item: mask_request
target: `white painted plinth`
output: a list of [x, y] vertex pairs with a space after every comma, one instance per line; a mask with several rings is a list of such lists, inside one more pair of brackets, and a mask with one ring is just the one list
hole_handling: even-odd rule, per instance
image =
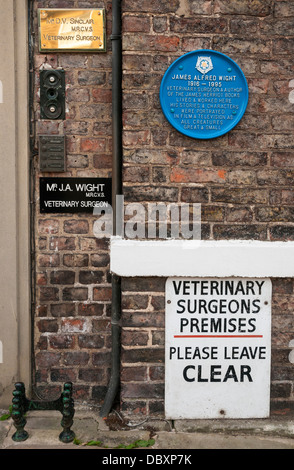
[[282, 242], [230, 240], [226, 241], [168, 240], [157, 241], [145, 240], [129, 240], [118, 237], [111, 237], [111, 260], [110, 267], [112, 272], [123, 277], [146, 276], [174, 276], [229, 277], [233, 276], [244, 277], [294, 277], [294, 242]]

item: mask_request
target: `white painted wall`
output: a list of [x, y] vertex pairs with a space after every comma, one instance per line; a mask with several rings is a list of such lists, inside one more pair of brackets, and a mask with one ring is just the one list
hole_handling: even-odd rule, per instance
[[294, 277], [294, 242], [245, 241], [241, 240], [216, 241], [172, 240], [152, 241], [128, 240], [117, 237], [111, 237], [111, 271], [117, 275], [126, 277], [143, 276], [170, 276], [231, 277]]

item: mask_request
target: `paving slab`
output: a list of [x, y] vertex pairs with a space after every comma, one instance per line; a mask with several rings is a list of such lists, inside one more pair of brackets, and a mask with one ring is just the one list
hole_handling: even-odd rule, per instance
[[[67, 444], [60, 442], [59, 435], [62, 429], [61, 424], [61, 413], [52, 411], [29, 411], [26, 416], [27, 422], [25, 428], [30, 435], [25, 442], [15, 442], [11, 439], [15, 429], [11, 418], [5, 421], [0, 421], [0, 450], [9, 450], [25, 449], [100, 450], [124, 448], [142, 440], [142, 445], [136, 448], [152, 451], [179, 449], [294, 449], [294, 423], [292, 418], [261, 420], [177, 420], [171, 424], [164, 420], [146, 420], [140, 423], [131, 422], [129, 426], [114, 429], [95, 412], [77, 411], [72, 428], [76, 436], [75, 442]], [[89, 441], [95, 441], [94, 445], [90, 446]], [[149, 446], [145, 447], [147, 442]]]

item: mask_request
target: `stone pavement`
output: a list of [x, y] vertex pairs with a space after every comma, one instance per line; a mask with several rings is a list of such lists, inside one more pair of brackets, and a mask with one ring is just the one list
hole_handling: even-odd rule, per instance
[[107, 420], [100, 418], [98, 410], [80, 407], [76, 411], [72, 428], [75, 432], [76, 438], [75, 443], [65, 444], [60, 442], [58, 437], [61, 430], [61, 414], [56, 411], [29, 411], [26, 416], [27, 422], [25, 428], [29, 434], [28, 440], [16, 444], [12, 439], [15, 429], [11, 418], [0, 422], [0, 450], [31, 449], [101, 449], [106, 450], [131, 447], [150, 451], [164, 449], [284, 449], [294, 449], [294, 417], [290, 415], [277, 415], [267, 419], [245, 420], [178, 420], [173, 422], [164, 420], [150, 419], [140, 422], [134, 422], [124, 423], [121, 417], [116, 413], [112, 412]]

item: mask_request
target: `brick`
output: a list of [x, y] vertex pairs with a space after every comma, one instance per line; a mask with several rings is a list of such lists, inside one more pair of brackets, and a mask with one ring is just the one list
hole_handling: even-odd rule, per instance
[[60, 251], [67, 250], [75, 250], [75, 238], [71, 237], [53, 237], [49, 239], [49, 249], [52, 250], [56, 250]]
[[168, 28], [167, 17], [154, 17], [153, 20], [153, 30], [157, 33], [162, 33], [166, 31], [167, 31]]
[[151, 301], [151, 305], [155, 311], [163, 311], [165, 308], [165, 300], [164, 296], [152, 295]]
[[275, 2], [274, 7], [274, 16], [276, 17], [280, 17], [282, 18], [294, 16], [294, 5], [292, 2], [286, 1], [278, 1], [280, 2]]
[[85, 254], [67, 254], [63, 255], [63, 262], [64, 266], [71, 267], [84, 267], [88, 266], [89, 260], [89, 255]]
[[40, 332], [49, 332], [47, 333], [57, 332], [58, 330], [58, 324], [56, 320], [50, 319], [42, 319], [37, 322], [37, 325]]
[[149, 180], [149, 168], [147, 167], [125, 167], [123, 171], [123, 177], [125, 182], [148, 182]]
[[68, 169], [73, 168], [87, 168], [89, 165], [89, 160], [87, 155], [67, 155], [67, 167]]
[[90, 357], [89, 353], [82, 351], [74, 351], [72, 352], [65, 352], [63, 355], [63, 359], [64, 365], [70, 366], [69, 365], [75, 366], [75, 365], [79, 366], [88, 364]]
[[212, 12], [212, 3], [214, 3], [210, 0], [191, 0], [188, 4], [189, 12], [192, 16], [197, 14], [210, 15]]
[[163, 331], [152, 331], [152, 345], [157, 346], [164, 346], [165, 342], [165, 332]]
[[155, 401], [149, 400], [149, 404], [148, 402], [149, 408], [149, 413], [153, 416], [164, 417], [165, 415], [165, 409], [164, 400], [153, 400]]
[[270, 161], [272, 166], [281, 167], [294, 167], [294, 152], [273, 152], [271, 156]]
[[46, 250], [47, 248], [47, 238], [45, 237], [39, 237], [37, 241], [39, 250]]
[[141, 33], [140, 35], [139, 33], [135, 36], [128, 34], [123, 35], [123, 46], [124, 50], [131, 51], [140, 51], [144, 52], [148, 51], [167, 52], [176, 52], [179, 46], [180, 40], [178, 36], [167, 36], [163, 35], [159, 36], [155, 36]]
[[60, 258], [59, 254], [43, 254], [38, 256], [38, 265], [42, 267], [56, 267], [60, 265]]
[[75, 314], [75, 305], [72, 303], [59, 303], [57, 304], [51, 304], [51, 315], [54, 317], [63, 317], [74, 316]]
[[237, 169], [239, 170], [232, 170], [228, 171], [227, 176], [227, 180], [229, 184], [240, 185], [244, 184], [245, 185], [254, 185], [256, 182], [256, 172], [252, 170], [243, 170]]
[[107, 89], [101, 88], [95, 88], [92, 92], [93, 102], [96, 103], [111, 103], [112, 101], [112, 91]]
[[141, 186], [139, 187], [125, 187], [124, 193], [126, 202], [131, 202], [154, 201], [163, 201], [172, 202], [177, 201], [178, 190], [177, 188], [169, 187], [148, 186], [148, 187]]
[[72, 287], [74, 288], [65, 288], [63, 289], [62, 298], [64, 300], [69, 300], [73, 301], [82, 300], [87, 300], [88, 296], [88, 289], [86, 288]]
[[212, 164], [216, 166], [248, 166], [252, 167], [259, 166], [265, 166], [267, 163], [267, 152], [229, 152], [212, 152]]
[[80, 249], [83, 251], [91, 251], [106, 250], [108, 249], [109, 241], [106, 239], [100, 239], [88, 237], [80, 237], [79, 243], [80, 245]]
[[36, 133], [39, 135], [50, 135], [59, 134], [59, 126], [58, 122], [54, 121], [44, 121], [40, 122], [37, 122], [36, 125]]
[[84, 89], [80, 87], [78, 88], [70, 88], [67, 90], [67, 94], [66, 97], [67, 101], [72, 102], [70, 101], [77, 102], [88, 102], [90, 98], [88, 89]]
[[122, 298], [122, 308], [127, 309], [131, 309], [138, 310], [145, 309], [148, 307], [148, 303], [149, 299], [148, 295], [138, 295], [124, 294]]
[[78, 376], [79, 380], [84, 381], [88, 383], [95, 383], [103, 381], [104, 375], [104, 370], [102, 369], [80, 369], [79, 372]]
[[255, 212], [255, 216], [257, 221], [266, 222], [292, 222], [293, 220], [294, 212], [294, 208], [290, 207], [263, 207], [261, 208], [257, 208]]
[[208, 205], [204, 206], [203, 204], [201, 207], [201, 221], [206, 221], [215, 222], [224, 220], [224, 209], [223, 207]]
[[132, 89], [137, 90], [142, 90], [142, 88], [149, 89], [154, 89], [160, 86], [161, 79], [161, 75], [153, 72], [147, 73], [148, 72], [142, 73], [137, 73], [133, 73], [123, 74], [123, 88], [130, 90]]
[[278, 169], [279, 170], [262, 170], [257, 172], [257, 183], [260, 185], [270, 184], [273, 185], [279, 185], [292, 184], [293, 182], [294, 173], [293, 169], [286, 170], [282, 170]]
[[267, 237], [267, 231], [265, 227], [258, 225], [248, 225], [250, 224], [242, 225], [219, 225], [215, 224], [213, 228], [213, 234], [215, 239], [233, 239], [248, 240], [252, 239], [257, 240], [265, 240]]
[[157, 366], [150, 366], [149, 371], [150, 380], [154, 381], [163, 380], [164, 380], [164, 367], [159, 365], [155, 365]]
[[146, 327], [144, 328], [151, 327], [164, 327], [164, 313], [156, 312], [155, 313], [149, 312], [140, 313], [134, 312], [129, 312], [123, 311], [123, 326], [126, 327]]
[[47, 277], [46, 273], [37, 273], [36, 276], [36, 284], [39, 285], [46, 285], [47, 283]]
[[80, 271], [79, 276], [79, 282], [82, 284], [95, 284], [100, 283], [102, 282], [104, 273], [100, 271], [86, 271], [82, 270], [84, 271]]
[[109, 121], [109, 117], [111, 108], [110, 104], [100, 103], [96, 103], [92, 104], [90, 103], [86, 105], [82, 105], [79, 107], [80, 117], [83, 119], [97, 119], [99, 116], [99, 120], [104, 121]]
[[[139, 55], [128, 54], [126, 51], [124, 54], [124, 59], [125, 69], [129, 71], [133, 70], [138, 72], [141, 71], [148, 71], [152, 69], [153, 63], [153, 59], [152, 55], [141, 54]], [[123, 98], [123, 102], [125, 102], [125, 95], [127, 95], [130, 99], [131, 95], [128, 92], [128, 90], [125, 90]]]
[[110, 259], [110, 255], [107, 253], [99, 253], [91, 255], [90, 262], [90, 264], [94, 267], [105, 267], [109, 265]]
[[267, 59], [260, 61], [260, 69], [261, 73], [268, 76], [268, 75], [272, 75], [281, 79], [283, 75], [287, 76], [292, 77], [291, 73], [293, 70], [294, 59], [292, 57], [288, 58], [281, 57], [274, 60]]
[[155, 183], [167, 183], [170, 179], [170, 169], [165, 167], [153, 167], [152, 170], [152, 181]]
[[96, 301], [111, 301], [112, 291], [111, 287], [106, 287], [102, 286], [100, 287], [95, 287], [93, 290], [93, 299]]
[[101, 85], [105, 84], [106, 80], [106, 73], [104, 72], [92, 71], [88, 70], [86, 71], [79, 71], [78, 74], [78, 81], [79, 85], [86, 86], [95, 85]]
[[268, 200], [268, 191], [264, 189], [240, 188], [221, 189], [217, 188], [211, 188], [211, 201], [214, 202], [232, 203], [245, 204], [253, 204], [255, 203], [260, 204], [265, 204]]
[[262, 39], [251, 39], [251, 40], [242, 37], [238, 38], [234, 38], [234, 41], [227, 37], [214, 37], [213, 42], [214, 47], [221, 49], [223, 53], [228, 54], [238, 53], [247, 54], [257, 54], [269, 55], [271, 52], [271, 45], [268, 40]]
[[135, 331], [123, 330], [122, 333], [122, 340], [123, 344], [126, 344], [131, 347], [134, 346], [147, 346], [149, 338], [149, 336], [148, 332], [145, 332], [141, 330], [139, 331]]
[[253, 78], [249, 78], [248, 80], [248, 84], [249, 92], [251, 93], [264, 94], [268, 93], [270, 83], [268, 79]]
[[66, 333], [75, 333], [83, 331], [85, 331], [86, 327], [86, 324], [84, 319], [74, 318], [75, 319], [69, 318], [65, 318], [67, 319], [62, 319], [61, 324], [61, 332]]
[[230, 22], [230, 29], [232, 33], [237, 34], [245, 34], [243, 35], [256, 33], [259, 29], [260, 25], [260, 21], [259, 18], [252, 18], [248, 19], [243, 17], [239, 18], [237, 17], [233, 17]]
[[288, 115], [281, 115], [283, 116], [279, 116], [273, 117], [272, 121], [272, 125], [274, 130], [283, 131], [288, 131], [293, 132], [294, 128], [294, 116]]
[[49, 342], [50, 348], [57, 349], [73, 349], [74, 347], [75, 341], [73, 336], [71, 335], [58, 334], [56, 335], [50, 335], [49, 340], [48, 338]]
[[165, 292], [165, 278], [151, 278], [147, 277], [147, 278], [136, 277], [135, 279], [131, 278], [122, 278], [122, 287], [123, 291], [136, 291], [141, 292], [156, 291], [160, 291]]
[[171, 17], [170, 22], [170, 30], [175, 33], [185, 34], [186, 35], [190, 33], [196, 34], [205, 33], [210, 33], [208, 34], [217, 33], [226, 33], [228, 27], [226, 18], [208, 17], [195, 17], [191, 18], [177, 17]]
[[130, 366], [132, 367], [127, 367], [123, 368], [122, 374], [121, 377], [122, 382], [125, 382], [134, 381], [134, 377], [136, 381], [146, 381], [147, 379], [147, 367], [139, 366], [133, 366], [135, 367]]
[[96, 334], [97, 335], [79, 335], [78, 338], [78, 343], [80, 348], [93, 349], [98, 349], [104, 346], [104, 337]]
[[123, 31], [126, 32], [149, 32], [150, 30], [150, 20], [148, 16], [135, 16], [125, 15], [123, 19]]
[[271, 385], [271, 398], [287, 398], [291, 396], [291, 384], [289, 383], [275, 383]]
[[75, 280], [75, 272], [73, 271], [68, 271], [64, 270], [66, 271], [55, 271], [51, 272], [50, 276], [50, 280], [51, 284], [74, 284]]
[[[80, 68], [87, 68], [87, 56], [86, 56], [82, 54], [61, 54], [63, 55], [59, 55], [59, 63], [62, 67], [67, 68], [73, 69]], [[67, 1], [64, 1], [64, 7], [66, 7], [70, 5], [66, 5]], [[69, 2], [73, 4], [75, 2]]]
[[98, 402], [103, 402], [104, 400], [108, 389], [106, 385], [102, 386], [100, 385], [98, 386], [93, 386], [92, 389], [92, 394], [90, 398]]
[[81, 151], [96, 152], [105, 151], [106, 146], [106, 142], [105, 139], [91, 138], [84, 138], [86, 139], [81, 139]]
[[203, 203], [208, 202], [209, 198], [209, 192], [207, 188], [191, 187], [186, 187], [182, 189], [181, 196], [181, 202], [198, 203]]
[[132, 0], [125, 0], [124, 11], [129, 12], [143, 12], [156, 13], [163, 14], [168, 12], [173, 13], [179, 8], [180, 4], [180, 0], [162, 0], [159, 4], [157, 0], [138, 0], [135, 5]]
[[55, 234], [59, 232], [59, 221], [54, 219], [47, 219], [45, 220], [39, 220], [38, 223], [38, 229], [40, 234]]
[[98, 352], [93, 352], [92, 355], [92, 364], [95, 365], [104, 365], [109, 363], [111, 358], [111, 352], [109, 351], [102, 351]]
[[[273, 113], [278, 114], [285, 113], [289, 112], [290, 113], [293, 107], [293, 106], [290, 102], [287, 96], [281, 95], [283, 96], [277, 97], [279, 98], [273, 97], [265, 97], [261, 96], [259, 100], [258, 111], [261, 113]], [[287, 116], [283, 115], [279, 118], [283, 121], [289, 117]]]
[[61, 354], [56, 352], [42, 351], [43, 352], [38, 352], [35, 357], [37, 365], [41, 367], [49, 368], [58, 364], [60, 360]]
[[293, 226], [281, 225], [275, 225], [277, 226], [270, 227], [270, 240], [275, 241], [293, 241], [294, 239], [294, 228]]
[[271, 0], [258, 0], [254, 1], [248, 0], [217, 0], [215, 7], [215, 12], [225, 14], [249, 15], [260, 16], [267, 16], [271, 11]]
[[122, 387], [122, 391], [121, 393], [123, 398], [146, 398], [144, 399], [151, 398], [163, 398], [164, 394], [164, 384], [150, 383], [137, 383], [139, 384], [131, 383], [125, 383]]
[[40, 287], [40, 300], [43, 301], [55, 301], [59, 300], [59, 289], [54, 287]]
[[288, 36], [293, 35], [294, 27], [293, 22], [291, 18], [284, 19], [282, 20], [274, 18], [270, 18], [268, 19], [264, 19], [260, 24], [260, 30], [262, 34], [267, 34], [271, 36], [275, 35], [278, 36]]
[[227, 214], [226, 219], [228, 222], [251, 222], [253, 218], [253, 214], [251, 209], [250, 208], [240, 207], [230, 207], [226, 208], [226, 210]]
[[283, 279], [276, 278], [272, 278], [272, 287], [273, 295], [278, 294], [293, 294], [293, 280], [292, 278], [288, 279], [287, 278]]
[[78, 314], [82, 316], [102, 316], [104, 311], [104, 308], [102, 304], [97, 304], [83, 303], [78, 305]]
[[281, 198], [280, 202], [283, 204], [293, 204], [294, 202], [294, 191], [292, 190], [282, 190], [281, 193]]
[[207, 182], [220, 183], [224, 183], [226, 178], [226, 171], [224, 170], [211, 169], [211, 170], [193, 168], [189, 167], [176, 167], [172, 169], [171, 176], [171, 182], [182, 183], [198, 183]]
[[188, 164], [198, 166], [211, 166], [211, 154], [208, 152], [185, 149], [183, 152], [181, 160], [182, 165], [183, 164]]
[[50, 375], [52, 382], [66, 382], [70, 381], [72, 382], [76, 382], [76, 371], [75, 371], [72, 369], [52, 369]]
[[89, 131], [89, 125], [90, 124], [85, 121], [78, 121], [78, 122], [67, 120], [66, 123], [65, 127], [65, 131], [66, 135], [75, 135], [73, 136], [80, 135], [87, 135]]
[[98, 333], [105, 332], [110, 333], [111, 329], [111, 324], [110, 319], [106, 319], [101, 318], [97, 319], [93, 319], [92, 322], [92, 332], [94, 333]]
[[125, 146], [134, 146], [138, 145], [147, 144], [150, 140], [150, 132], [149, 130], [145, 130], [143, 131], [125, 131], [123, 134], [123, 142]]
[[287, 368], [287, 366], [281, 367], [282, 366], [272, 368], [272, 373], [271, 377], [272, 381], [278, 380], [285, 381], [289, 381], [289, 380], [293, 381], [294, 378], [293, 373], [293, 366], [289, 365]]

